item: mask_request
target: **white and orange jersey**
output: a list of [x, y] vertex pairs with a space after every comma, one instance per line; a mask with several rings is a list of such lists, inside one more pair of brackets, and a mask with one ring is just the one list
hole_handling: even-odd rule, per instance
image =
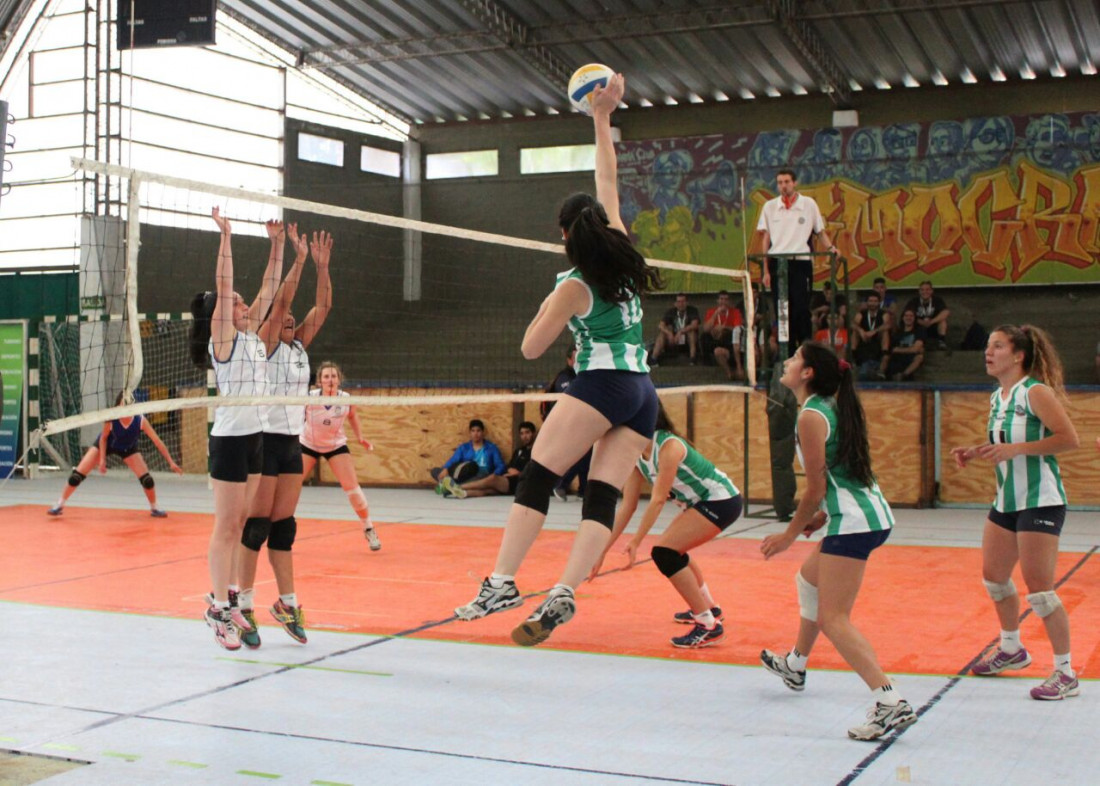
[[351, 405], [337, 402], [342, 398], [350, 396], [347, 392], [339, 391], [337, 396], [323, 396], [320, 388], [310, 391], [309, 396], [334, 403], [328, 404], [311, 404], [305, 407], [305, 416], [304, 425], [300, 438], [301, 444], [318, 453], [327, 453], [346, 445], [347, 441], [343, 426], [345, 420], [351, 411]]

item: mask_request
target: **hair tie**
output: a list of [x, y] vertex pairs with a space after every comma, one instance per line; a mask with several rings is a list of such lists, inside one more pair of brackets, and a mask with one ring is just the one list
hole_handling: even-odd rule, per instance
[[839, 363], [840, 371], [843, 373], [850, 371], [851, 367], [850, 363], [843, 359], [839, 359]]

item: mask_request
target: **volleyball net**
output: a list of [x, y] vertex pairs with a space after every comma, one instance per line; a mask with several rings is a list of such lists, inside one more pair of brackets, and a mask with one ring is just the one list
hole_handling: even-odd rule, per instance
[[[495, 234], [163, 175], [73, 158], [74, 170], [105, 185], [110, 215], [83, 218], [81, 228], [80, 313], [42, 322], [31, 344], [37, 347], [39, 382], [36, 402], [32, 402], [32, 436], [62, 464], [74, 464], [82, 447], [93, 443], [105, 421], [137, 414], [148, 417], [172, 453], [184, 452], [187, 472], [205, 472], [206, 426], [211, 407], [307, 403], [306, 397], [228, 397], [216, 395], [206, 373], [189, 358], [190, 302], [196, 292], [214, 289], [220, 232], [210, 216], [215, 205], [231, 221], [235, 289], [250, 304], [261, 289], [271, 247], [265, 221], [279, 220], [307, 234], [324, 229], [334, 237], [331, 257], [332, 309], [307, 351], [314, 370], [324, 360], [340, 364], [354, 406], [421, 407], [419, 417], [431, 418], [431, 407], [507, 403], [524, 405], [554, 397], [542, 391], [564, 365], [571, 337], [568, 331], [539, 360], [525, 361], [519, 350], [525, 328], [567, 264], [561, 244]], [[744, 391], [756, 384], [756, 361], [751, 338], [756, 311], [748, 272], [648, 259], [661, 270], [691, 273], [698, 291], [729, 291], [742, 312], [747, 340], [744, 353], [745, 383], [730, 385], [716, 368], [684, 369], [667, 392]], [[308, 260], [291, 311], [300, 323], [315, 303], [316, 270]], [[664, 305], [656, 302], [643, 324], [647, 340], [653, 340]], [[281, 274], [289, 271], [295, 253], [288, 243]]]

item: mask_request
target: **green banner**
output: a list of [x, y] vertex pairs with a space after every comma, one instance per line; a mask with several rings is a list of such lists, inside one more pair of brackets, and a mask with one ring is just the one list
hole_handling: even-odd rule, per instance
[[25, 326], [23, 322], [0, 322], [0, 390], [2, 397], [0, 408], [0, 479], [10, 476], [21, 454], [20, 448], [21, 444], [20, 438], [23, 419], [23, 401], [25, 386], [25, 353], [26, 349]]

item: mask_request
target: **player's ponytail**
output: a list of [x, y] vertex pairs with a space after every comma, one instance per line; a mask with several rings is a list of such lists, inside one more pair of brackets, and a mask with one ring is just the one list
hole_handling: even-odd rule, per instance
[[846, 470], [847, 474], [862, 485], [869, 486], [874, 482], [870, 456], [865, 414], [854, 385], [854, 372], [849, 362], [838, 358], [831, 348], [818, 342], [806, 342], [801, 348], [804, 366], [813, 370], [813, 375], [808, 384], [813, 392], [824, 397], [835, 397], [837, 410], [838, 432], [837, 462]]

